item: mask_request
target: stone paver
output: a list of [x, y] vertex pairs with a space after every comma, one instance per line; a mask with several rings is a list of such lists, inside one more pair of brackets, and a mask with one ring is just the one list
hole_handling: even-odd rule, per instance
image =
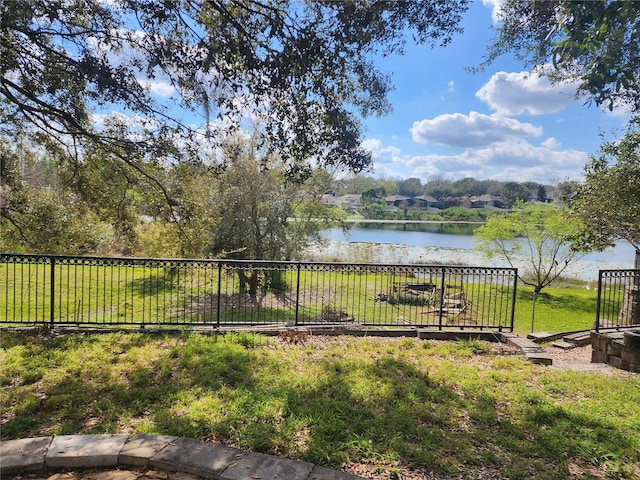
[[224, 470], [220, 476], [221, 480], [249, 480], [253, 479], [268, 480], [306, 480], [315, 465], [307, 462], [296, 461], [289, 459], [284, 459], [260, 453], [247, 453], [230, 464], [228, 468]]
[[106, 435], [80, 435], [58, 436], [54, 438], [48, 450], [45, 460], [47, 466], [53, 468], [101, 467], [114, 467], [118, 465], [119, 455], [129, 435], [120, 435], [108, 434]]
[[137, 466], [145, 466], [149, 464], [150, 458], [154, 457], [159, 452], [171, 444], [178, 437], [163, 435], [158, 435], [141, 434], [130, 436], [124, 446], [119, 455], [119, 464]]
[[547, 332], [532, 332], [527, 335], [527, 339], [540, 342], [545, 340], [553, 336], [553, 335]]
[[4, 441], [0, 442], [0, 478], [22, 472], [28, 472], [42, 470], [45, 464], [45, 457], [48, 448], [52, 441], [52, 437], [38, 437], [9, 441]]
[[535, 364], [548, 365], [553, 365], [553, 357], [547, 353], [543, 352], [525, 352], [525, 358], [529, 361]]
[[251, 453], [218, 444], [202, 442], [187, 438], [177, 438], [166, 447], [150, 458], [150, 465], [156, 468], [181, 471], [198, 475], [207, 478], [219, 478], [221, 473], [235, 461]]
[[[32, 480], [75, 480], [80, 477], [72, 472], [58, 473], [46, 473], [51, 470], [62, 469], [68, 470], [79, 469], [82, 480], [197, 480], [204, 478], [229, 480], [365, 480], [360, 477], [305, 462], [259, 453], [245, 451], [217, 444], [179, 437], [156, 435], [72, 435], [66, 436], [32, 438], [0, 442], [0, 476], [3, 480], [17, 475], [21, 477], [32, 472], [41, 472], [24, 478]], [[141, 471], [133, 472], [122, 467], [128, 466], [143, 467]], [[97, 469], [99, 470], [82, 473], [82, 469]]]
[[543, 351], [542, 347], [541, 347], [531, 340], [517, 336], [509, 336], [507, 339], [507, 343], [515, 346], [521, 349], [525, 353], [532, 353], [539, 352]]

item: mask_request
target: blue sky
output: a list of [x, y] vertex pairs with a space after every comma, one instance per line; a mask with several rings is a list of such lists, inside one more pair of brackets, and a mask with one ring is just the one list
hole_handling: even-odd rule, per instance
[[510, 57], [501, 58], [481, 73], [471, 73], [464, 68], [478, 66], [482, 61], [486, 46], [494, 36], [491, 0], [472, 2], [463, 22], [464, 33], [456, 35], [448, 47], [431, 49], [423, 46], [409, 46], [404, 56], [377, 60], [377, 67], [391, 74], [395, 89], [390, 96], [394, 111], [386, 117], [365, 119], [365, 146], [373, 152], [374, 176], [392, 178], [419, 177], [424, 182], [435, 176], [454, 180], [465, 177], [488, 179], [553, 183], [570, 179], [580, 181], [584, 164], [590, 154], [596, 153], [603, 139], [612, 140], [622, 135], [627, 119], [624, 115], [604, 112], [594, 105], [585, 105], [585, 99], [575, 99], [575, 85], [551, 85], [545, 80], [524, 70], [524, 66]]

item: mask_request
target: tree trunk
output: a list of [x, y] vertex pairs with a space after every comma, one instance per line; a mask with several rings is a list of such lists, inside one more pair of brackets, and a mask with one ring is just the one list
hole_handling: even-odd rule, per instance
[[534, 290], [532, 297], [532, 309], [531, 326], [531, 330], [532, 334], [534, 332], [535, 312], [536, 304], [539, 292], [537, 288], [537, 286]]
[[240, 283], [240, 291], [249, 293], [250, 297], [255, 300], [259, 284], [260, 276], [260, 271], [254, 271], [249, 274], [245, 271], [239, 270], [238, 272]]

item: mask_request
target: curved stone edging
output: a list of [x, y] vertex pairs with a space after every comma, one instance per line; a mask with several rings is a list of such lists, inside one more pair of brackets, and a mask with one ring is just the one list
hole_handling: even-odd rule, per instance
[[148, 466], [163, 470], [185, 472], [206, 478], [225, 480], [249, 480], [257, 478], [264, 480], [354, 480], [363, 478], [305, 462], [241, 450], [214, 443], [199, 441], [187, 438], [162, 435], [146, 435], [106, 434], [102, 435], [77, 435], [38, 437], [0, 442], [0, 477], [50, 469], [91, 468], [110, 468], [122, 466]]

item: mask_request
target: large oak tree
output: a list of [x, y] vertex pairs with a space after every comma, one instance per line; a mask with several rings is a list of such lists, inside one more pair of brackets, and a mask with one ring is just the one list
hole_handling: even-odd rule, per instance
[[[377, 69], [372, 57], [402, 53], [406, 41], [445, 45], [457, 27], [467, 1], [454, 0], [435, 2], [240, 0], [180, 0], [169, 2], [154, 0], [125, 0], [106, 2], [98, 0], [10, 0], [3, 2], [0, 14], [0, 90], [2, 134], [8, 135], [27, 126], [72, 148], [95, 142], [114, 147], [114, 155], [142, 170], [143, 166], [126, 151], [136, 152], [148, 160], [191, 157], [201, 161], [202, 143], [219, 140], [221, 133], [242, 126], [250, 115], [260, 116], [270, 143], [288, 163], [294, 174], [311, 159], [327, 164], [341, 164], [358, 171], [369, 166], [369, 154], [361, 148], [360, 115], [385, 114], [390, 108], [386, 96], [391, 87], [389, 75]], [[115, 108], [135, 118], [135, 126], [115, 115], [103, 129], [97, 129], [95, 113], [108, 113]], [[150, 92], [152, 82], [164, 82], [174, 89], [173, 101], [164, 101]], [[191, 126], [193, 117], [184, 117], [175, 107], [200, 114], [203, 125]]]
[[[175, 210], [177, 200], [165, 183], [164, 167], [179, 164], [200, 165], [215, 172], [221, 165], [211, 164], [212, 155], [236, 130], [260, 125], [265, 144], [284, 161], [288, 178], [299, 181], [310, 174], [312, 166], [338, 166], [358, 172], [370, 167], [370, 153], [361, 147], [361, 117], [386, 114], [391, 108], [386, 97], [392, 87], [389, 74], [376, 68], [376, 56], [401, 54], [407, 41], [444, 46], [459, 29], [460, 16], [466, 9], [467, 0], [446, 0], [435, 2], [251, 0], [6, 0], [0, 4], [0, 135], [8, 145], [20, 138], [50, 150], [69, 187], [105, 212], [93, 199], [109, 197], [108, 182], [96, 182], [105, 164], [132, 188], [141, 188], [147, 196], [153, 190], [169, 209]], [[6, 214], [12, 186], [4, 178], [1, 203], [4, 221], [11, 221]], [[172, 218], [178, 223], [185, 220], [175, 213]], [[97, 151], [102, 161], [90, 161]]]

